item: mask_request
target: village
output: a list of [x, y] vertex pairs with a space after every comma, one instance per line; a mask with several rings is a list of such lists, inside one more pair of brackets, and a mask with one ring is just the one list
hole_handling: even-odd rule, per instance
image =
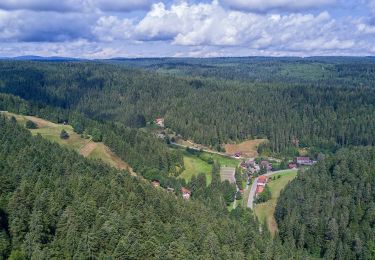
[[[156, 137], [164, 140], [166, 139], [171, 140], [170, 144], [184, 148], [218, 155], [237, 160], [236, 166], [221, 165], [220, 172], [220, 178], [222, 182], [227, 181], [232, 184], [236, 185], [236, 190], [242, 195], [248, 194], [247, 195], [248, 200], [246, 204], [248, 208], [253, 208], [257, 197], [263, 192], [273, 175], [280, 174], [289, 170], [296, 170], [302, 167], [307, 167], [317, 163], [309, 157], [305, 156], [296, 157], [288, 162], [286, 169], [279, 169], [273, 167], [274, 162], [279, 164], [280, 160], [273, 158], [263, 158], [247, 157], [250, 155], [239, 150], [238, 151], [226, 152], [218, 152], [198, 144], [196, 144], [191, 141], [180, 142], [178, 143], [175, 141], [180, 137], [177, 135], [170, 137], [167, 133], [169, 129], [165, 128], [164, 118], [159, 117], [155, 119], [154, 124], [158, 127], [158, 131], [155, 132]], [[246, 186], [238, 187], [235, 173], [237, 166], [241, 171], [241, 175], [246, 181]], [[181, 187], [181, 195], [183, 199], [188, 200], [195, 195], [186, 187]], [[155, 188], [160, 186], [159, 180], [153, 180], [152, 184]], [[174, 192], [173, 188], [167, 187], [167, 192]]]

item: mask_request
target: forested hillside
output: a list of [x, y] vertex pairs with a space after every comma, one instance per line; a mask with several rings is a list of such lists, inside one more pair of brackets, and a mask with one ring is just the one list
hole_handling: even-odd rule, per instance
[[[28, 100], [77, 112], [96, 120], [114, 121], [127, 126], [136, 128], [145, 126], [147, 121], [153, 121], [157, 116], [165, 117], [165, 124], [178, 133], [197, 142], [218, 148], [224, 143], [258, 137], [267, 137], [270, 141], [270, 151], [294, 153], [296, 141], [302, 146], [317, 147], [318, 150], [334, 151], [341, 146], [352, 145], [371, 145], [375, 143], [373, 132], [375, 131], [375, 90], [372, 86], [374, 65], [371, 59], [356, 60], [349, 62], [333, 60], [330, 64], [327, 60], [297, 62], [287, 61], [261, 60], [253, 65], [254, 61], [244, 59], [228, 64], [229, 70], [253, 72], [260, 75], [261, 79], [252, 79], [248, 77], [237, 77], [241, 80], [229, 80], [221, 71], [223, 65], [210, 66], [209, 78], [201, 78], [205, 74], [197, 75], [183, 72], [176, 75], [155, 72], [142, 69], [129, 69], [119, 65], [113, 65], [91, 62], [45, 63], [41, 62], [20, 62], [4, 61], [0, 63], [0, 91], [16, 95]], [[270, 68], [264, 71], [254, 70], [257, 64]], [[148, 61], [134, 59], [133, 63]], [[225, 77], [215, 77], [218, 73]], [[281, 80], [272, 76], [277, 74]], [[315, 76], [322, 80], [314, 80]], [[220, 58], [216, 62], [220, 64]]]
[[326, 259], [375, 259], [375, 148], [363, 147], [340, 150], [334, 157], [322, 161], [310, 169], [298, 175], [296, 179], [286, 187], [278, 202], [275, 215], [279, 226], [281, 240], [294, 243], [297, 248], [306, 248], [314, 257], [322, 257]]
[[30, 133], [12, 121], [0, 118], [0, 258], [6, 258], [10, 255], [14, 259], [102, 259], [111, 257], [116, 259], [285, 259], [293, 257], [301, 258], [302, 254], [295, 250], [290, 250], [277, 239], [271, 239], [267, 232], [259, 233], [258, 225], [249, 211], [237, 209], [230, 214], [224, 211], [214, 211], [197, 202], [187, 202], [130, 176], [126, 171], [119, 171], [96, 162], [90, 161], [73, 152], [51, 143], [38, 136], [32, 137]]
[[130, 164], [135, 171], [149, 179], [158, 178], [164, 187], [168, 186], [175, 187], [177, 191], [181, 185], [180, 181], [168, 175], [177, 176], [179, 173], [178, 168], [182, 168], [183, 164], [182, 154], [178, 151], [171, 150], [162, 142], [150, 134], [144, 131], [126, 127], [124, 125], [111, 122], [99, 122], [88, 118], [79, 113], [66, 109], [48, 106], [33, 102], [29, 102], [14, 96], [6, 94], [0, 94], [0, 110], [3, 110], [25, 115], [33, 115], [50, 120], [54, 122], [70, 122], [76, 132], [80, 134], [82, 133], [94, 135], [96, 139], [101, 140], [115, 152], [121, 159]]

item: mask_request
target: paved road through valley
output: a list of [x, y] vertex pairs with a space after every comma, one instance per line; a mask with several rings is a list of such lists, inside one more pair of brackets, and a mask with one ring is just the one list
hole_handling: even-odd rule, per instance
[[[253, 209], [256, 189], [258, 180], [258, 178], [259, 177], [255, 178], [251, 186], [249, 195], [248, 200], [247, 207]], [[288, 169], [284, 170], [276, 171], [272, 172], [269, 172], [263, 175], [269, 177], [273, 175], [286, 172], [292, 171], [294, 170]], [[295, 169], [296, 172], [299, 169]]]

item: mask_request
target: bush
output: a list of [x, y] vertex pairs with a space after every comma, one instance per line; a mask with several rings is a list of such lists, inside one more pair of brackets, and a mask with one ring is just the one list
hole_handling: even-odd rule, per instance
[[60, 134], [60, 138], [62, 139], [66, 139], [65, 140], [69, 138], [69, 134], [63, 129]]
[[37, 124], [30, 120], [26, 121], [26, 128], [31, 129], [37, 129], [38, 128]]
[[259, 194], [256, 200], [256, 203], [262, 203], [267, 201], [271, 199], [272, 195], [270, 190], [268, 186], [269, 185], [266, 185], [262, 193]]
[[96, 128], [95, 127], [92, 131], [91, 136], [92, 134], [92, 140], [95, 142], [101, 142], [102, 140], [102, 134], [100, 130]]

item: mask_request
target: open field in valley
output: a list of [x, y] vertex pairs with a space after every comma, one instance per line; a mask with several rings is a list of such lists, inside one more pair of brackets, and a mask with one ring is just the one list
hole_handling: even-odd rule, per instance
[[208, 163], [194, 155], [193, 155], [186, 153], [188, 152], [184, 153], [184, 163], [185, 169], [181, 175], [178, 177], [187, 180], [185, 181], [190, 181], [192, 177], [199, 174], [200, 173], [204, 173], [206, 176], [207, 183], [211, 183], [212, 176], [211, 175], [212, 167], [213, 166]]

